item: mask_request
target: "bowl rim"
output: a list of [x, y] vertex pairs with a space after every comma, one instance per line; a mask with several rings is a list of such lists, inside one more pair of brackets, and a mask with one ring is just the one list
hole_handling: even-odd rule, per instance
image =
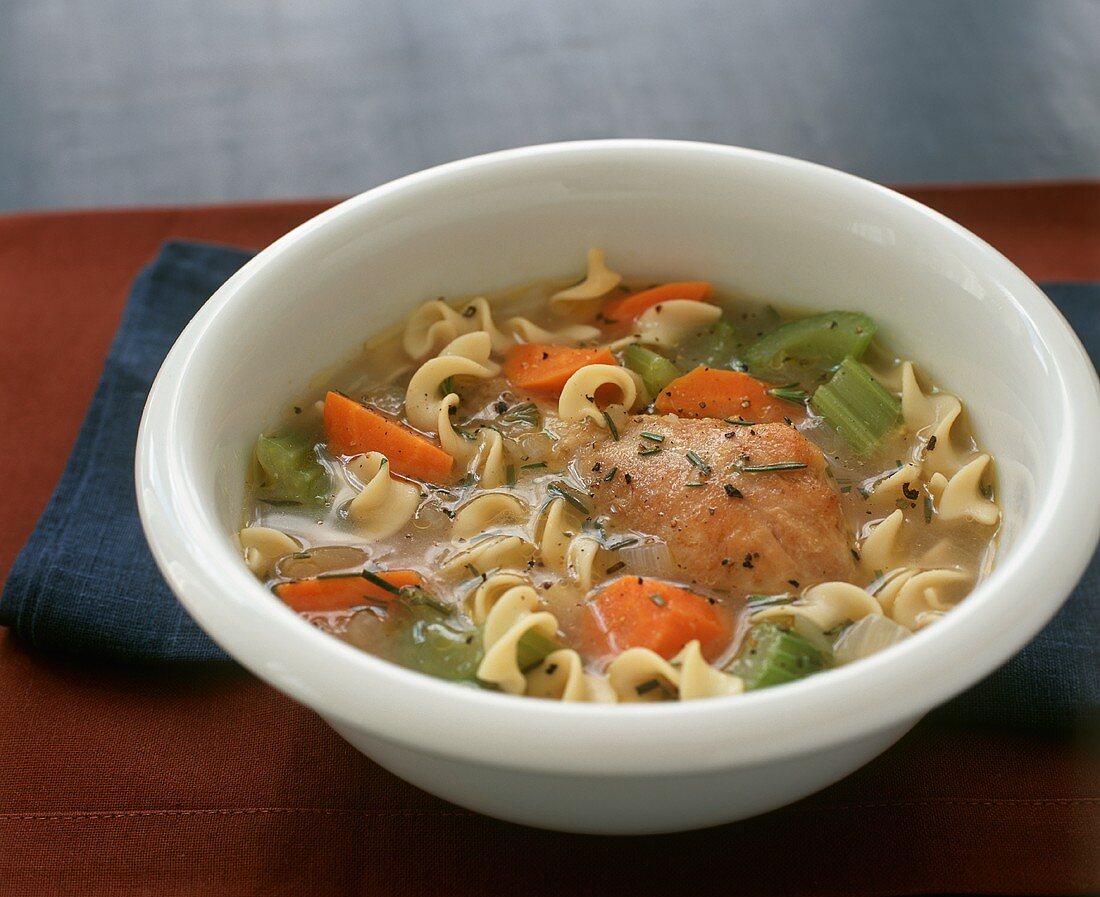
[[[383, 739], [447, 757], [520, 769], [620, 775], [703, 771], [805, 753], [911, 722], [935, 705], [964, 690], [1008, 659], [1052, 617], [1076, 584], [1100, 538], [1099, 475], [1088, 450], [1100, 440], [1100, 383], [1079, 339], [1045, 295], [1003, 255], [947, 217], [885, 187], [818, 164], [746, 148], [688, 141], [614, 139], [542, 144], [474, 156], [417, 172], [356, 195], [304, 222], [260, 252], [216, 291], [183, 331], [166, 358], [149, 393], [138, 436], [135, 469], [139, 514], [156, 562], [181, 603], [220, 646], [257, 675], [328, 718]], [[326, 232], [339, 223], [416, 194], [519, 165], [538, 167], [556, 163], [621, 164], [627, 157], [689, 164], [698, 159], [748, 160], [809, 176], [835, 188], [856, 191], [943, 232], [1002, 283], [1007, 298], [1041, 338], [1050, 359], [1051, 396], [1064, 427], [1050, 488], [1036, 499], [1036, 511], [1012, 551], [951, 615], [878, 656], [776, 689], [702, 701], [607, 706], [542, 701], [464, 688], [408, 670], [356, 649], [307, 625], [290, 609], [273, 600], [235, 604], [218, 601], [229, 590], [271, 597], [239, 560], [235, 569], [210, 561], [229, 547], [223, 533], [203, 531], [202, 499], [188, 477], [186, 456], [174, 435], [181, 402], [186, 397], [196, 349], [230, 306], [290, 248], [324, 241]], [[1000, 590], [1003, 609], [973, 598]], [[349, 694], [349, 679], [363, 683], [367, 700]]]

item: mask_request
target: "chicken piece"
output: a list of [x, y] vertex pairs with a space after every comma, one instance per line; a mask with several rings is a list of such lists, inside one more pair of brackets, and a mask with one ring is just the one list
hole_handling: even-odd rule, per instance
[[[571, 458], [594, 498], [595, 512], [610, 516], [616, 530], [630, 529], [658, 537], [668, 543], [680, 581], [741, 594], [775, 594], [823, 581], [851, 579], [854, 569], [853, 554], [835, 486], [825, 473], [826, 463], [820, 450], [790, 425], [769, 423], [738, 427], [715, 419], [684, 419], [673, 416], [636, 415], [628, 419], [617, 442], [606, 432], [576, 425], [556, 447], [562, 458]], [[744, 468], [794, 461], [804, 468], [752, 473]], [[643, 432], [665, 437], [663, 443], [646, 439]], [[613, 467], [619, 472], [609, 480], [604, 479]], [[699, 464], [687, 457], [693, 451]]]

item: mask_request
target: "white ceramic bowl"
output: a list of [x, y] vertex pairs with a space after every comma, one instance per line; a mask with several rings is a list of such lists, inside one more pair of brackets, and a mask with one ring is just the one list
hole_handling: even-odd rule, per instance
[[[801, 161], [731, 147], [664, 141], [626, 140], [561, 144], [506, 151], [441, 166], [368, 191], [312, 219], [266, 249], [223, 286], [191, 322], [166, 360], [148, 399], [137, 449], [137, 486], [143, 524], [161, 570], [190, 613], [221, 646], [258, 676], [317, 712], [353, 745], [402, 778], [458, 804], [502, 818], [549, 828], [602, 833], [661, 832], [705, 826], [761, 813], [833, 783], [884, 750], [927, 712], [1001, 665], [1044, 625], [1071, 591], [1098, 541], [1100, 510], [1096, 448], [1100, 443], [1100, 401], [1096, 375], [1072, 330], [1032, 282], [988, 245], [935, 212], [872, 183]], [[349, 356], [371, 332], [397, 322], [426, 297], [465, 294], [578, 271], [589, 246], [604, 246], [615, 268], [654, 279], [692, 277], [809, 307], [861, 309], [878, 319], [884, 339], [963, 397], [982, 445], [996, 456], [1004, 523], [996, 569], [947, 619], [874, 658], [773, 690], [694, 702], [610, 707], [556, 703], [455, 687], [364, 654], [308, 626], [257, 582], [234, 552], [230, 536], [239, 527], [245, 465], [256, 436], [317, 372]]]

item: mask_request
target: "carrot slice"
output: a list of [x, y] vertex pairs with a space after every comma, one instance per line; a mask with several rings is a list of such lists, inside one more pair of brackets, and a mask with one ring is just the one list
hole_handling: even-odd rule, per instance
[[718, 607], [700, 595], [661, 580], [626, 575], [603, 587], [588, 605], [584, 625], [585, 645], [596, 654], [617, 654], [631, 647], [645, 647], [670, 660], [691, 640], [699, 639], [704, 657], [714, 659], [728, 646], [732, 633], [731, 622]]
[[504, 375], [518, 389], [530, 393], [555, 396], [559, 394], [568, 379], [582, 367], [593, 364], [617, 364], [609, 349], [582, 348], [528, 343], [514, 346], [508, 351], [504, 366]]
[[665, 284], [635, 293], [614, 302], [604, 310], [604, 316], [614, 321], [622, 321], [633, 320], [650, 308], [663, 302], [680, 299], [702, 301], [708, 301], [713, 293], [713, 286], [708, 282], [679, 282]]
[[[274, 588], [274, 593], [296, 612], [320, 612], [345, 610], [365, 605], [387, 604], [395, 597], [393, 593], [369, 580], [360, 574], [342, 574], [321, 576], [278, 584]], [[422, 585], [423, 581], [421, 575], [412, 570], [393, 570], [373, 574], [397, 588]]]
[[341, 394], [330, 391], [326, 396], [324, 407], [324, 424], [329, 452], [338, 455], [353, 455], [375, 450], [387, 456], [391, 472], [426, 482], [444, 482], [450, 475], [454, 459], [425, 436], [398, 422], [390, 419]]
[[696, 418], [710, 418], [739, 417], [751, 422], [783, 422], [785, 417], [793, 419], [805, 413], [797, 404], [769, 395], [768, 390], [771, 386], [743, 372], [710, 368], [701, 366], [674, 380], [662, 389], [655, 402], [655, 408], [660, 413], [674, 413], [681, 417]]

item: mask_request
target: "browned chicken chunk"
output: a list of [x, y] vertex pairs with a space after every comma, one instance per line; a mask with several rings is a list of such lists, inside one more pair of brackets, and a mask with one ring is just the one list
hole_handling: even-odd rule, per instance
[[[558, 446], [562, 457], [570, 457], [595, 499], [595, 510], [612, 518], [616, 530], [631, 529], [660, 538], [668, 544], [680, 580], [741, 594], [773, 594], [828, 580], [849, 579], [853, 572], [853, 556], [836, 489], [825, 473], [825, 459], [817, 447], [787, 424], [731, 425], [715, 419], [681, 419], [675, 416], [635, 415], [621, 428], [619, 441], [589, 427], [569, 433]], [[752, 468], [789, 463], [792, 469], [756, 471]], [[663, 437], [663, 442], [645, 438], [642, 433]]]

